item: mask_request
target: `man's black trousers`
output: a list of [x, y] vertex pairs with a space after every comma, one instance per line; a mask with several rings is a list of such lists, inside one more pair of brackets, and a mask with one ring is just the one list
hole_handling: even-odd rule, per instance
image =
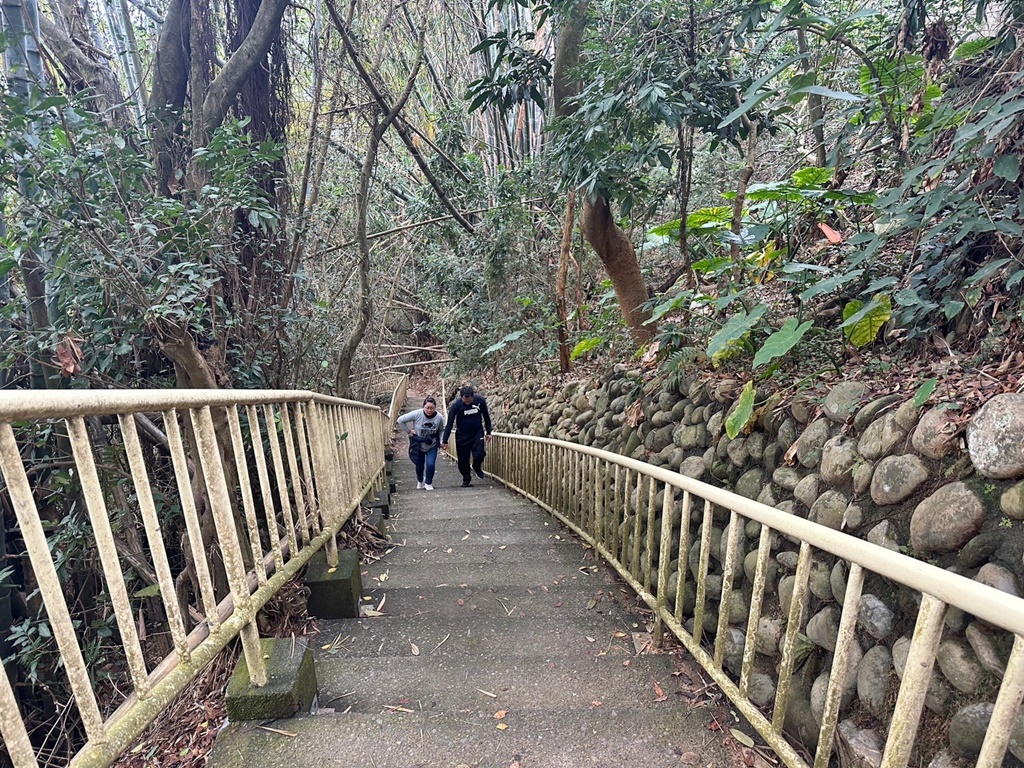
[[469, 483], [471, 479], [471, 470], [480, 473], [485, 455], [485, 438], [481, 436], [472, 441], [464, 442], [456, 441], [456, 451], [458, 468], [463, 478], [464, 483]]

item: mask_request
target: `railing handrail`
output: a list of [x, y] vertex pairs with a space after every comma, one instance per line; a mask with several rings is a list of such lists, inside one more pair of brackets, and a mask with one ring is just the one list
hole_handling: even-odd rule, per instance
[[[920, 599], [902, 670], [896, 702], [887, 719], [876, 713], [886, 731], [881, 768], [906, 768], [911, 758], [943, 640], [947, 606], [955, 606], [995, 628], [1010, 631], [1013, 642], [975, 765], [981, 768], [999, 767], [1008, 749], [1024, 693], [1024, 599], [667, 469], [596, 448], [543, 437], [496, 433], [490, 467], [492, 475], [544, 508], [575, 532], [615, 569], [652, 611], [656, 641], [669, 629], [790, 768], [826, 768], [831, 762], [848, 682], [864, 654], [857, 637], [866, 573], [918, 591]], [[819, 728], [811, 762], [785, 737], [784, 730], [798, 683], [799, 645], [813, 600], [831, 602], [832, 597], [842, 606], [833, 638], [807, 638], [833, 655], [830, 664], [813, 683], [825, 680], [825, 694], [814, 711], [814, 693], [804, 685], [803, 695]], [[776, 584], [768, 563], [789, 539], [800, 547], [787, 597], [778, 581], [778, 605], [765, 594], [769, 583]], [[778, 657], [776, 680], [769, 679], [772, 704], [770, 719], [751, 699], [750, 689], [760, 653], [774, 658]], [[828, 598], [811, 589], [811, 574], [817, 551], [849, 565], [841, 576], [842, 596], [830, 577]], [[766, 607], [785, 627], [777, 649], [764, 650], [761, 646], [761, 621]], [[743, 618], [734, 614], [732, 597], [738, 591], [751, 600]], [[712, 559], [721, 568], [714, 594], [711, 587]], [[728, 528], [716, 527], [717, 511], [727, 512]], [[754, 550], [747, 551], [746, 538], [759, 538]], [[726, 659], [729, 644], [742, 657]], [[747, 522], [758, 523], [759, 534], [750, 533]], [[705, 644], [706, 632], [714, 636], [713, 649]], [[752, 574], [746, 557], [756, 552]], [[703, 500], [703, 512], [695, 508], [694, 500]]]
[[103, 415], [200, 407], [225, 407], [233, 405], [255, 405], [303, 402], [315, 402], [328, 405], [339, 405], [379, 411], [379, 407], [368, 403], [323, 395], [307, 390], [256, 390], [234, 389], [229, 390], [181, 389], [147, 390], [105, 389], [75, 389], [54, 391], [17, 390], [0, 392], [0, 422], [11, 422], [37, 419]]
[[[32, 568], [72, 695], [82, 716], [86, 742], [70, 763], [77, 767], [108, 766], [210, 660], [234, 638], [240, 636], [251, 682], [259, 686], [267, 682], [255, 613], [322, 548], [331, 567], [338, 563], [336, 535], [367, 493], [382, 486], [388, 417], [378, 406], [299, 390], [126, 390], [0, 391], [0, 473], [18, 520], [28, 565]], [[41, 460], [19, 443], [30, 431], [22, 426], [36, 422], [65, 422], [57, 431], [76, 471], [90, 539], [99, 559], [125, 656], [126, 683], [118, 688], [125, 698], [111, 715], [103, 715], [82, 651], [83, 641], [58, 577], [50, 538], [55, 528], [44, 527], [26, 463]], [[133, 526], [144, 565], [152, 573], [173, 650], [153, 667], [135, 625], [136, 618], [116, 534]], [[138, 414], [156, 414], [163, 434], [156, 439], [170, 460], [164, 479], [177, 487], [165, 495], [177, 499], [184, 522], [181, 540], [168, 539], [154, 495], [152, 463], [145, 458]], [[18, 768], [34, 768], [38, 763], [5, 669], [0, 675], [0, 728], [10, 757]], [[184, 618], [176, 581], [184, 572], [181, 556], [172, 565], [167, 546], [191, 552], [194, 570], [183, 588], [190, 613]], [[123, 462], [128, 483], [104, 481], [94, 454], [112, 448], [107, 464]], [[216, 590], [207, 551], [215, 546], [223, 572]], [[207, 527], [202, 526], [193, 492], [201, 483]], [[130, 501], [117, 504], [115, 487], [135, 487]], [[99, 425], [86, 420], [94, 416], [115, 416]]]
[[772, 529], [807, 542], [817, 548], [838, 556], [939, 599], [990, 623], [1019, 635], [1024, 635], [1024, 599], [903, 554], [782, 511], [757, 501], [669, 470], [601, 449], [542, 437], [504, 433], [494, 433], [503, 437], [559, 446], [573, 451], [597, 457], [647, 475], [761, 523], [769, 525]]

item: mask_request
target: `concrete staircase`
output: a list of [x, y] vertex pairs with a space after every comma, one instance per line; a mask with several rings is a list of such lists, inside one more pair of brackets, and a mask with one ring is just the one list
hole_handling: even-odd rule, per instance
[[249, 766], [326, 766], [531, 768], [727, 766], [730, 762], [721, 740], [708, 732], [709, 711], [688, 708], [669, 654], [637, 653], [633, 635], [646, 629], [619, 604], [624, 594], [612, 574], [546, 513], [490, 480], [477, 480], [465, 490], [454, 466], [440, 461], [434, 491], [416, 491], [412, 465], [400, 450], [395, 462], [396, 488], [389, 525], [396, 547], [379, 561], [363, 568], [364, 609], [371, 614], [359, 620], [321, 621], [322, 634], [313, 641], [319, 690], [318, 713], [266, 724], [244, 723], [229, 726], [219, 737], [209, 765], [218, 768]]

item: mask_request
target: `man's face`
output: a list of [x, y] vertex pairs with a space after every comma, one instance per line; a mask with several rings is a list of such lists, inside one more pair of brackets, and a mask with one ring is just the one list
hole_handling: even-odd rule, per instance
[[464, 404], [469, 405], [473, 403], [474, 399], [474, 395], [464, 395], [460, 398]]

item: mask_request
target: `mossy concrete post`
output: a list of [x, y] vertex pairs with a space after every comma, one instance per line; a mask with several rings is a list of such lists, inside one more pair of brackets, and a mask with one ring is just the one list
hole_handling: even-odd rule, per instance
[[362, 587], [360, 570], [359, 553], [353, 548], [338, 551], [338, 565], [334, 568], [329, 566], [325, 553], [322, 549], [313, 556], [307, 566], [304, 582], [310, 591], [307, 608], [310, 614], [319, 618], [327, 619], [358, 618]]
[[312, 652], [304, 640], [297, 638], [263, 638], [261, 642], [263, 656], [266, 661], [268, 682], [265, 686], [257, 687], [250, 682], [248, 669], [244, 656], [239, 661], [227, 687], [226, 698], [226, 707], [229, 720], [235, 722], [246, 720], [263, 720], [293, 717], [297, 712], [309, 712], [317, 695], [317, 683]]
[[380, 512], [382, 517], [386, 519], [390, 517], [390, 491], [383, 489], [374, 497], [368, 496], [362, 503], [363, 508], [367, 510], [371, 514], [376, 511]]

